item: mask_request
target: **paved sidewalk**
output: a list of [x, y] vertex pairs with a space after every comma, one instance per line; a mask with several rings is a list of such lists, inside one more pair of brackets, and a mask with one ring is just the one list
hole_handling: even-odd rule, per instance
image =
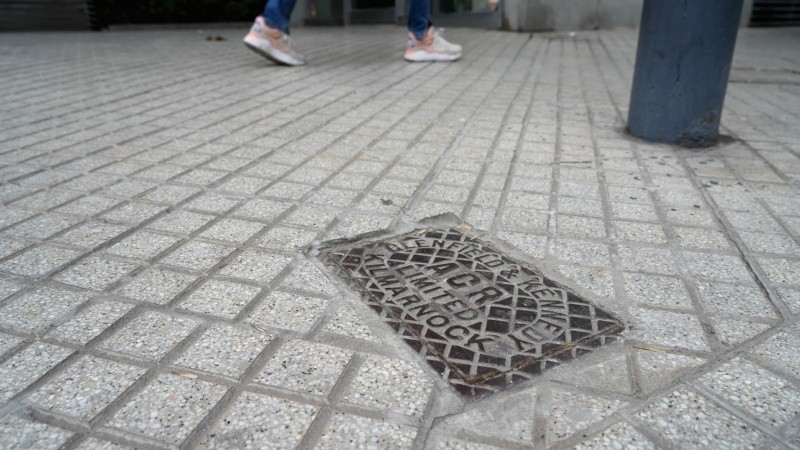
[[[247, 51], [239, 40], [247, 29], [0, 34], [0, 448], [285, 448], [653, 448], [800, 448], [800, 29], [741, 31], [722, 126], [732, 141], [715, 149], [690, 151], [639, 142], [623, 134], [637, 34], [632, 30], [535, 35], [455, 29], [447, 37], [465, 46], [464, 59], [454, 64], [408, 64], [401, 59], [405, 32], [392, 26], [297, 30], [297, 44], [311, 62], [302, 68], [277, 67]], [[454, 213], [494, 240], [506, 243], [631, 325], [623, 339], [495, 395], [466, 400], [304, 248], [321, 242], [408, 223], [444, 212]], [[206, 35], [222, 35], [227, 41], [206, 41]]]

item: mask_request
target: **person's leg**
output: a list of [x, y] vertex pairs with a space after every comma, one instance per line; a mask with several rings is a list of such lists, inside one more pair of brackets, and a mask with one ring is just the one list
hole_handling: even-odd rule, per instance
[[289, 35], [289, 21], [296, 2], [296, 0], [268, 0], [262, 15], [267, 25], [271, 28], [277, 29]]
[[289, 30], [289, 18], [297, 0], [269, 0], [262, 15], [256, 17], [250, 31], [244, 38], [245, 45], [255, 52], [277, 63], [294, 66], [304, 64], [304, 58], [292, 48], [292, 43], [288, 36]]
[[430, 17], [431, 0], [408, 0], [409, 6], [408, 28], [409, 32], [409, 37], [404, 59], [414, 62], [437, 61], [454, 61], [460, 58], [462, 50], [461, 46], [449, 42], [442, 37], [441, 30], [433, 30]]
[[411, 34], [418, 40], [424, 39], [426, 32], [430, 25], [430, 18], [431, 0], [409, 0], [408, 29]]

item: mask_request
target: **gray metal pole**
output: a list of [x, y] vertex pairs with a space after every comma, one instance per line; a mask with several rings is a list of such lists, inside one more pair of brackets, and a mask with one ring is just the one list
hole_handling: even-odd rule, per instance
[[672, 143], [688, 147], [700, 147], [717, 144], [720, 119], [744, 0], [644, 0], [628, 119], [628, 130], [633, 134], [646, 140]]

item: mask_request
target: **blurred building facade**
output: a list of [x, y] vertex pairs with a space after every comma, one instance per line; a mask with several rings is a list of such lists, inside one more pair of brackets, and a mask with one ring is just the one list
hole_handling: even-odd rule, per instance
[[[264, 0], [227, 0], [196, 2], [189, 0], [163, 0], [156, 2], [140, 2], [125, 0], [0, 0], [0, 30], [30, 30], [101, 29], [111, 25], [162, 23], [238, 22], [251, 20], [263, 7]], [[443, 26], [465, 26], [526, 32], [545, 31], [591, 30], [639, 26], [642, 0], [432, 0], [432, 14], [435, 24]], [[408, 0], [299, 0], [292, 21], [297, 25], [342, 25], [388, 23], [403, 24]], [[800, 0], [746, 0], [741, 25], [762, 26], [800, 25]]]

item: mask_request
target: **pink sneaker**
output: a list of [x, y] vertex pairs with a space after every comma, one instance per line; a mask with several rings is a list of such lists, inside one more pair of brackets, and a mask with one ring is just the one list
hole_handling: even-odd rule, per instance
[[246, 46], [255, 52], [279, 64], [297, 66], [305, 64], [304, 58], [300, 54], [293, 50], [289, 36], [281, 31], [267, 26], [262, 16], [258, 16], [255, 20], [249, 32], [243, 40]]
[[441, 61], [454, 61], [460, 58], [462, 53], [462, 48], [460, 45], [451, 43], [444, 39], [440, 30], [436, 30], [432, 27], [427, 30], [423, 39], [419, 40], [410, 32], [404, 57], [407, 61], [416, 62]]

